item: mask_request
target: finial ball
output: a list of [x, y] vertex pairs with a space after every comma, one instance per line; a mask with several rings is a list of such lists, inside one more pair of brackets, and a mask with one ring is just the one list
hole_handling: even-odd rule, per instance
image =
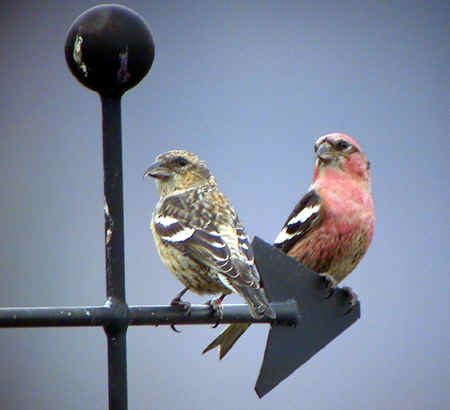
[[120, 97], [124, 92], [138, 84], [150, 69], [154, 58], [154, 43], [149, 27], [141, 16], [131, 9], [124, 6], [111, 4], [97, 6], [87, 10], [78, 17], [69, 28], [65, 45], [65, 55], [67, 63], [72, 73], [82, 84], [106, 97]]

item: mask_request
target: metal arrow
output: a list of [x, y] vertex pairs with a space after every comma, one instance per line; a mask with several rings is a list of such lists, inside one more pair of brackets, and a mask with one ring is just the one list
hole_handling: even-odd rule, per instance
[[252, 244], [255, 256], [255, 260], [267, 293], [272, 302], [297, 301], [299, 315], [296, 326], [286, 326], [275, 322], [271, 327], [267, 342], [263, 361], [255, 388], [257, 394], [260, 398], [266, 394], [356, 321], [360, 316], [360, 304], [358, 300], [354, 306], [349, 305], [347, 293], [339, 287], [331, 294], [323, 285], [317, 274], [256, 236]]

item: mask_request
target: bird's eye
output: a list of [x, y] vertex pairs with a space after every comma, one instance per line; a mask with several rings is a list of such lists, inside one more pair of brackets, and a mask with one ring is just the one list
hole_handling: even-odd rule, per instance
[[183, 166], [182, 167], [187, 165], [188, 164], [188, 160], [186, 158], [182, 157], [178, 157], [176, 160], [176, 162], [179, 166]]
[[335, 145], [336, 149], [340, 150], [344, 150], [348, 148], [350, 145], [347, 141], [343, 140], [339, 140]]

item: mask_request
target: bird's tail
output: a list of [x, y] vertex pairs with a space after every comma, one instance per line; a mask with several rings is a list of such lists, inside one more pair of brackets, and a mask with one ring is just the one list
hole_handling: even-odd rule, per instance
[[[251, 315], [255, 318], [261, 318], [265, 316], [275, 319], [276, 315], [275, 311], [270, 307], [269, 302], [262, 288], [239, 287], [241, 286], [234, 286], [238, 291], [247, 301]], [[219, 346], [219, 359], [222, 359], [246, 330], [248, 329], [251, 324], [249, 323], [235, 323], [227, 327], [226, 330], [215, 339], [203, 350], [203, 354]]]
[[203, 354], [219, 346], [219, 359], [222, 359], [232, 347], [235, 343], [240, 337], [248, 328], [252, 324], [248, 323], [234, 323], [227, 327], [226, 330], [222, 333], [215, 339], [203, 350]]
[[272, 319], [276, 319], [276, 314], [274, 310], [270, 307], [269, 302], [262, 288], [254, 288], [246, 286], [240, 286], [234, 283], [234, 287], [240, 295], [244, 297], [248, 305], [250, 312], [251, 316], [256, 319], [259, 319], [265, 316], [267, 316]]

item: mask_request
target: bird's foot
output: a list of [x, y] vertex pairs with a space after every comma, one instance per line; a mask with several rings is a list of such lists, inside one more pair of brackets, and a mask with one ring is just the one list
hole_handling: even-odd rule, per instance
[[223, 311], [222, 302], [224, 298], [227, 295], [223, 294], [218, 298], [209, 300], [206, 304], [210, 307], [211, 312], [213, 316], [216, 320], [216, 323], [211, 327], [215, 328], [218, 326], [223, 318]]
[[344, 293], [345, 301], [345, 302], [349, 307], [347, 313], [353, 309], [353, 308], [356, 304], [358, 300], [358, 295], [353, 291], [351, 287], [343, 287], [342, 289]]
[[332, 296], [338, 284], [336, 280], [329, 275], [325, 273], [320, 273], [322, 274], [318, 274], [319, 278], [319, 283], [320, 289], [322, 289], [328, 291], [326, 298], [328, 298]]
[[187, 301], [184, 301], [179, 298], [175, 298], [170, 302], [170, 306], [180, 307], [185, 313], [189, 314], [191, 310], [191, 303]]
[[[170, 306], [179, 307], [188, 315], [190, 313], [191, 309], [191, 303], [186, 301], [181, 300], [181, 297], [187, 292], [188, 288], [184, 288], [181, 292], [179, 292], [175, 298], [174, 297], [170, 303]], [[182, 333], [174, 326], [176, 325], [172, 324], [170, 326], [173, 331], [178, 333]]]

